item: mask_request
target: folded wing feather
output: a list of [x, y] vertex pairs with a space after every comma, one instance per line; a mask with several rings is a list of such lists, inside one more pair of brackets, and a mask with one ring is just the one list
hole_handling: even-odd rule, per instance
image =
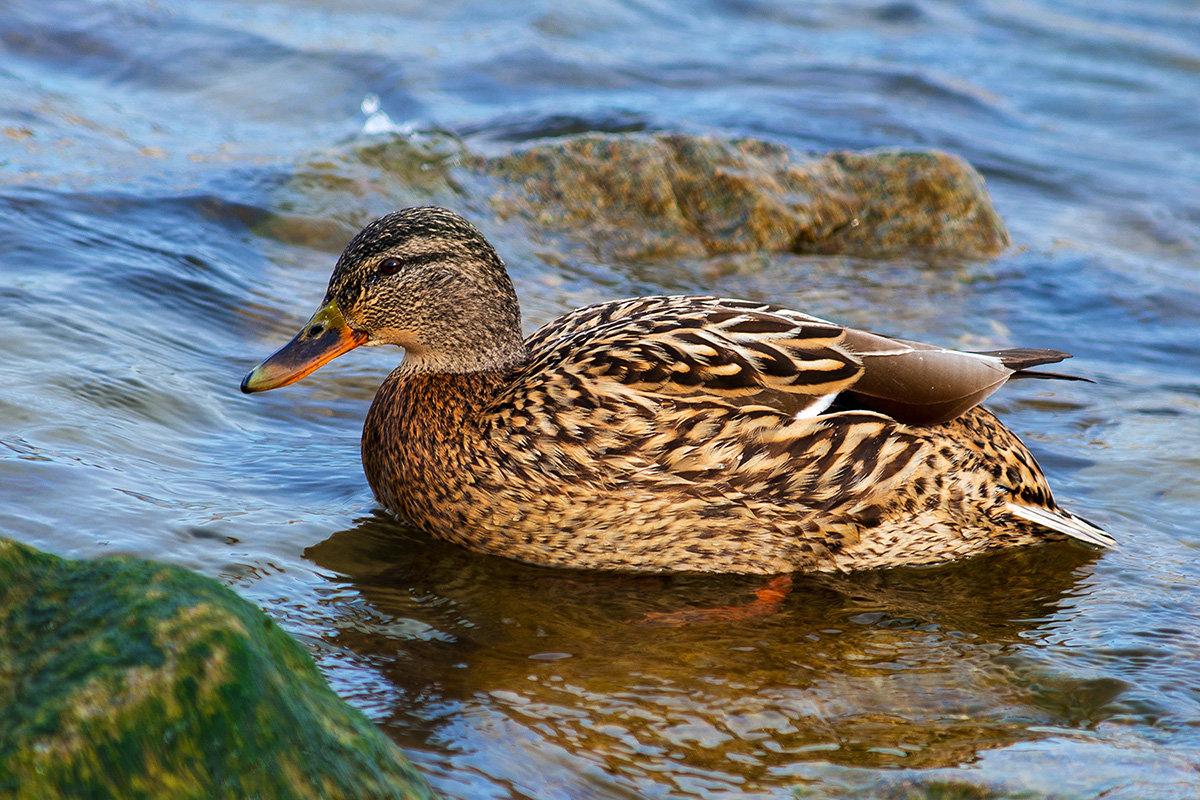
[[1056, 350], [1016, 349], [987, 352], [956, 351], [858, 330], [770, 304], [710, 297], [670, 296], [603, 303], [578, 309], [533, 334], [527, 341], [536, 358], [556, 349], [564, 360], [557, 368], [585, 372], [593, 379], [617, 381], [641, 392], [681, 398], [701, 397], [772, 406], [793, 415], [810, 416], [821, 411], [840, 393], [854, 405], [883, 413], [908, 424], [929, 425], [949, 421], [983, 401], [1013, 376], [1030, 367], [1059, 361], [1070, 356]]

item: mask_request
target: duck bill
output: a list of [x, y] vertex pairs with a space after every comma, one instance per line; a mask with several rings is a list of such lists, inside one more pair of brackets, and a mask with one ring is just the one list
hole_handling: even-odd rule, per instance
[[285, 386], [298, 381], [340, 355], [365, 343], [368, 335], [352, 330], [346, 323], [334, 299], [316, 312], [304, 327], [290, 342], [256, 366], [242, 381], [241, 390], [246, 393], [260, 392]]

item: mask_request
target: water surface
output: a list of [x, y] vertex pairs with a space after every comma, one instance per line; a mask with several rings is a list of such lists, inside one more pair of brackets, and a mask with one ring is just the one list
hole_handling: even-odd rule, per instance
[[[224, 581], [304, 639], [339, 692], [374, 718], [451, 798], [906, 797], [912, 792], [1123, 798], [1200, 796], [1200, 487], [1200, 104], [1200, 16], [1189, 2], [704, 2], [469, 3], [104, 2], [14, 0], [0, 14], [0, 328], [0, 531], [72, 558], [127, 553], [186, 566]], [[593, 263], [489, 219], [487, 231], [510, 263], [529, 329], [582, 302], [649, 292], [699, 291], [767, 299], [881, 331], [957, 346], [1054, 346], [1077, 354], [1071, 369], [1097, 382], [1009, 387], [991, 405], [1035, 450], [1063, 502], [1109, 528], [1123, 547], [1100, 555], [1058, 545], [934, 568], [800, 579], [777, 616], [669, 631], [636, 624], [648, 612], [748, 600], [758, 584], [738, 578], [604, 576], [534, 568], [467, 553], [401, 526], [375, 507], [359, 466], [358, 436], [369, 398], [399, 353], [356, 351], [295, 387], [248, 399], [236, 391], [245, 370], [291, 335], [317, 304], [336, 253], [364, 218], [429, 197], [420, 162], [390, 170], [354, 159], [369, 144], [401, 136], [422, 145], [450, 134], [483, 154], [579, 131], [675, 131], [765, 138], [803, 151], [890, 146], [949, 149], [981, 169], [1016, 245], [991, 263], [772, 256], [665, 263]]]

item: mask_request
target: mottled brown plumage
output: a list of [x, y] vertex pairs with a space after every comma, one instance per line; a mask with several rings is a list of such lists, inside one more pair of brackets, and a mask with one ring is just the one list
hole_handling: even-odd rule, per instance
[[966, 354], [851, 329], [777, 306], [711, 297], [649, 297], [593, 305], [569, 313], [522, 340], [516, 296], [502, 262], [481, 234], [458, 216], [441, 209], [419, 207], [383, 217], [356, 235], [336, 265], [323, 306], [295, 340], [248, 375], [242, 389], [255, 392], [289, 383], [356, 344], [394, 344], [405, 348], [405, 360], [381, 385], [365, 421], [362, 460], [371, 487], [384, 506], [437, 537], [490, 553], [544, 565], [627, 570], [763, 573], [867, 568], [946, 561], [997, 548], [1071, 536], [1099, 547], [1114, 543], [1105, 532], [1057, 507], [1034, 457], [980, 402], [1014, 374], [1067, 357], [1056, 351], [1029, 349]]

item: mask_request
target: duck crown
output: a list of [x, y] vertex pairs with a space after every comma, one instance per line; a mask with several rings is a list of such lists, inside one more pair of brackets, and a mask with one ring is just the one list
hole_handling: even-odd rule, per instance
[[405, 368], [411, 371], [465, 373], [511, 366], [526, 358], [516, 294], [504, 264], [489, 242], [471, 223], [451, 211], [436, 207], [417, 207], [391, 213], [368, 224], [352, 239], [339, 258], [329, 282], [325, 303], [336, 302], [350, 327], [367, 335], [367, 345], [393, 344], [405, 348]]

